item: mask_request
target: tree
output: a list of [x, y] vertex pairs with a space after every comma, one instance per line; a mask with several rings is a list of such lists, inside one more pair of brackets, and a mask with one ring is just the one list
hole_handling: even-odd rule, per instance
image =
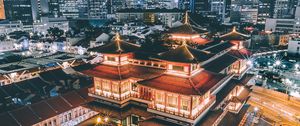
[[56, 27], [52, 28], [54, 27], [50, 27], [47, 31], [49, 35], [55, 39], [61, 37], [64, 33], [64, 31]]

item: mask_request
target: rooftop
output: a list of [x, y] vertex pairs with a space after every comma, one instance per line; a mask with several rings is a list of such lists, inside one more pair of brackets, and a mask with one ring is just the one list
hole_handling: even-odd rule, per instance
[[139, 84], [160, 90], [168, 91], [170, 92], [174, 92], [186, 95], [201, 95], [205, 93], [209, 90], [224, 78], [225, 78], [225, 75], [218, 74], [212, 73], [204, 70], [192, 77], [187, 78], [164, 74], [160, 76], [154, 78], [141, 81], [138, 82]]
[[[26, 126], [33, 125], [37, 123], [67, 111], [73, 109], [71, 108], [77, 107], [84, 104], [89, 101], [83, 99], [79, 92], [80, 91], [72, 91], [63, 95], [52, 98], [45, 100], [26, 106], [16, 109], [15, 110], [3, 113], [0, 114], [0, 117], [4, 117], [0, 119], [0, 123], [2, 124], [6, 124], [9, 126], [15, 126], [22, 125]], [[87, 88], [83, 89], [80, 90], [87, 90]]]
[[175, 49], [162, 53], [158, 55], [157, 59], [174, 62], [189, 63], [199, 63], [207, 60], [213, 56], [212, 54], [208, 52], [195, 49], [191, 47], [184, 43], [184, 44], [180, 46]]
[[250, 38], [248, 35], [243, 34], [236, 31], [236, 27], [234, 27], [232, 31], [228, 33], [221, 36], [220, 35], [220, 39], [225, 41], [230, 40], [246, 40]]
[[120, 66], [99, 65], [91, 69], [82, 72], [85, 74], [94, 77], [99, 77], [111, 80], [124, 80], [133, 77], [133, 78], [137, 78], [144, 79], [149, 78], [162, 74], [164, 70], [160, 69], [146, 67], [130, 65]]
[[120, 39], [120, 35], [117, 33], [114, 39], [115, 40], [111, 40], [113, 41], [103, 46], [92, 48], [88, 50], [90, 51], [97, 52], [107, 54], [118, 54], [134, 52], [138, 50], [139, 48], [139, 46], [128, 42], [126, 42]]

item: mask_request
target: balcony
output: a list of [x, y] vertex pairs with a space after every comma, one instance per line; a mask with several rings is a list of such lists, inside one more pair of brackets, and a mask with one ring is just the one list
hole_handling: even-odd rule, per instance
[[[148, 111], [153, 113], [161, 115], [167, 117], [179, 120], [186, 120], [188, 122], [192, 123], [201, 118], [202, 118], [202, 115], [215, 103], [216, 97], [214, 96], [212, 96], [206, 104], [200, 107], [200, 110], [196, 110], [196, 113], [192, 115], [190, 115], [190, 112], [186, 113], [187, 112], [178, 112], [177, 110], [173, 109], [169, 109], [165, 107], [157, 107], [156, 105], [152, 104], [151, 103], [148, 107]], [[195, 112], [195, 109], [194, 110]]]
[[133, 91], [129, 91], [125, 93], [121, 94], [114, 94], [109, 92], [101, 91], [96, 91], [95, 88], [89, 88], [89, 96], [97, 98], [103, 100], [119, 104], [121, 104], [121, 105], [131, 100], [133, 100], [139, 102], [145, 103], [149, 103], [150, 101], [143, 99], [141, 99], [138, 93], [138, 92]]

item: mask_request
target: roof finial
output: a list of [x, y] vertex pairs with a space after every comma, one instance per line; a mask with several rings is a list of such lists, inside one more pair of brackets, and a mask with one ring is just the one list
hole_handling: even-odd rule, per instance
[[189, 24], [188, 19], [188, 11], [185, 12], [185, 18], [184, 16], [185, 20], [184, 18], [184, 24]]
[[115, 36], [115, 40], [117, 44], [118, 51], [122, 51], [120, 43], [121, 39], [120, 38], [120, 34], [117, 32]]
[[186, 40], [183, 40], [182, 42], [182, 46], [186, 46], [187, 44]]
[[236, 26], [234, 26], [232, 30], [232, 32], [236, 32]]
[[120, 38], [120, 34], [117, 32], [115, 36], [115, 41], [120, 41], [121, 39]]

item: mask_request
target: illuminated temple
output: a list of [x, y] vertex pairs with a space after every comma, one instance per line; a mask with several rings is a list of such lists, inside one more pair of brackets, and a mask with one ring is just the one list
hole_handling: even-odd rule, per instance
[[[238, 33], [234, 27], [233, 31], [220, 37], [224, 41], [201, 50], [190, 47], [184, 39], [181, 45], [176, 48], [166, 52], [158, 53], [157, 55], [141, 59], [136, 56], [142, 51], [140, 46], [121, 40], [119, 33], [114, 37], [111, 42], [103, 46], [93, 48], [88, 51], [101, 53], [103, 56], [102, 63], [88, 70], [81, 72], [94, 78], [94, 86], [89, 91], [90, 96], [96, 98], [98, 102], [117, 107], [118, 108], [124, 108], [130, 104], [140, 105], [146, 107], [146, 112], [152, 114], [156, 118], [161, 118], [180, 121], [190, 124], [196, 124], [209, 111], [216, 101], [216, 95], [232, 78], [239, 79], [245, 74], [249, 67], [247, 61], [251, 54], [243, 45], [249, 38], [245, 35]], [[175, 34], [172, 30], [172, 38], [183, 38], [176, 35], [185, 36], [189, 39], [194, 39], [195, 36], [200, 37], [198, 33], [193, 31], [188, 23], [186, 15], [185, 22], [182, 27], [186, 27], [188, 30], [192, 30], [193, 33], [183, 34], [185, 33]], [[237, 111], [241, 108], [241, 104], [237, 105], [229, 107], [233, 112]], [[238, 93], [243, 89], [237, 85], [236, 89]], [[238, 94], [231, 94], [230, 98]]]

